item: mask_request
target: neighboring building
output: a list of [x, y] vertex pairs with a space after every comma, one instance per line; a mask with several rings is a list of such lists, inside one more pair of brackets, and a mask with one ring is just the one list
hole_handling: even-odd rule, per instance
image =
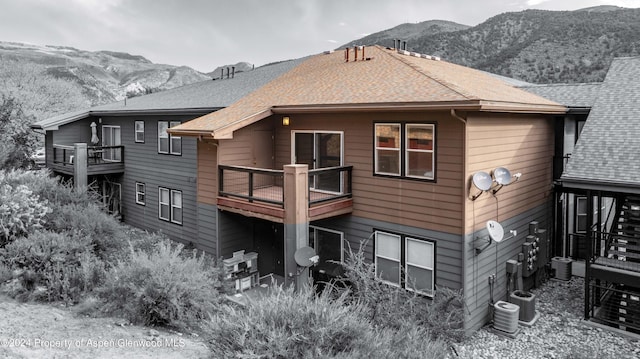
[[129, 224], [152, 231], [161, 231], [174, 239], [214, 253], [216, 249], [214, 239], [210, 232], [215, 229], [207, 219], [215, 215], [196, 205], [196, 175], [198, 166], [197, 139], [192, 137], [184, 138], [167, 135], [167, 128], [217, 110], [234, 102], [295, 66], [300, 60], [296, 60], [260, 67], [252, 71], [232, 74], [227, 78], [202, 82], [54, 117], [35, 123], [31, 127], [45, 132], [46, 166], [60, 176], [75, 177], [79, 181], [85, 181], [102, 194], [105, 203], [113, 213]]
[[[225, 108], [169, 129], [170, 135], [197, 139], [196, 198], [200, 221], [208, 222], [212, 252], [225, 258], [240, 250], [257, 252], [260, 275], [271, 273], [285, 283], [296, 282], [300, 271], [293, 256], [298, 248], [313, 246], [321, 259], [314, 276], [331, 276], [341, 269], [327, 260], [343, 260], [348, 247], [357, 251], [364, 242], [366, 255], [386, 283], [433, 296], [438, 285], [463, 290], [465, 297], [465, 328], [472, 332], [490, 320], [488, 303], [505, 298], [507, 283], [505, 261], [518, 258], [533, 220], [542, 230], [553, 231], [553, 172], [555, 116], [566, 114], [566, 107], [517, 88], [485, 73], [426, 56], [374, 46], [312, 56], [280, 77]], [[492, 188], [479, 196], [471, 177], [478, 172], [490, 173], [501, 166], [523, 174], [520, 180], [503, 188], [491, 181]], [[486, 221], [497, 220], [508, 230], [517, 230], [517, 236], [477, 251], [487, 241]], [[496, 277], [492, 299], [488, 277]]]
[[556, 196], [555, 206], [556, 224], [553, 239], [553, 251], [555, 255], [582, 261], [573, 265], [573, 273], [584, 277], [584, 268], [582, 264], [586, 256], [586, 247], [583, 241], [577, 241], [586, 232], [585, 223], [585, 197], [563, 192], [560, 179], [573, 152], [588, 115], [597, 98], [601, 87], [601, 83], [580, 83], [578, 84], [556, 84], [520, 86], [520, 88], [564, 105], [568, 108], [567, 113], [556, 117], [555, 124], [555, 149], [553, 178], [555, 182]]
[[625, 330], [640, 333], [640, 113], [640, 84], [637, 80], [640, 76], [640, 57], [614, 59], [604, 81], [599, 87], [596, 98], [559, 182], [561, 191], [576, 198], [576, 235], [579, 249], [584, 252], [585, 266], [585, 319], [589, 319]]

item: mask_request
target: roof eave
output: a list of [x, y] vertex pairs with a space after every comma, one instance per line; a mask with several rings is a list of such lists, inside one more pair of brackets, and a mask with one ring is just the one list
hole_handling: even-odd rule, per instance
[[481, 106], [480, 111], [487, 112], [502, 112], [519, 113], [542, 114], [567, 114], [568, 108], [559, 104], [537, 104], [523, 103], [507, 102], [485, 101], [481, 101]]
[[619, 192], [640, 194], [640, 183], [617, 181], [601, 179], [591, 179], [569, 176], [561, 176], [560, 180], [562, 183], [563, 187], [576, 189], [593, 190], [613, 192]]

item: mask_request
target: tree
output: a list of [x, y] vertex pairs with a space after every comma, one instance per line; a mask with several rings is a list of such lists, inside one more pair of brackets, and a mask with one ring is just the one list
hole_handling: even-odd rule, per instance
[[82, 93], [81, 88], [71, 82], [48, 75], [45, 66], [26, 63], [0, 57], [0, 167], [14, 168], [27, 166], [31, 155], [38, 146], [42, 146], [43, 140], [42, 135], [30, 130], [30, 124], [56, 115], [90, 106], [90, 102]]

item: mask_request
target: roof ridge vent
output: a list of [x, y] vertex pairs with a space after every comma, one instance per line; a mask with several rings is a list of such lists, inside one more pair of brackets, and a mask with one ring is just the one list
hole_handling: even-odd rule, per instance
[[441, 61], [441, 57], [431, 55], [423, 54], [415, 52], [411, 52], [404, 50], [399, 49], [398, 48], [397, 53], [403, 55], [410, 56], [427, 59], [437, 61]]

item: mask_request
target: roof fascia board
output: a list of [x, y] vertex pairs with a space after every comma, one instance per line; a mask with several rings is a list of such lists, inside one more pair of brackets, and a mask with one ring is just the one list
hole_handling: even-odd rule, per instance
[[233, 139], [233, 132], [263, 119], [272, 115], [273, 113], [271, 108], [266, 108], [262, 110], [213, 131], [209, 130], [185, 129], [174, 129], [170, 128], [166, 131], [173, 135], [199, 137], [203, 137], [215, 139]]
[[363, 103], [357, 104], [353, 103], [345, 104], [326, 104], [304, 105], [291, 105], [273, 106], [271, 109], [274, 114], [295, 113], [335, 112], [379, 111], [388, 111], [401, 110], [405, 111], [436, 110], [450, 110], [451, 108], [463, 110], [480, 110], [481, 107], [478, 101], [466, 101], [462, 102], [437, 102], [417, 103], [413, 102], [409, 103]]
[[618, 192], [640, 194], [640, 184], [636, 183], [628, 183], [598, 180], [593, 180], [571, 177], [561, 177], [560, 181], [562, 182], [563, 187], [568, 188], [614, 192]]

